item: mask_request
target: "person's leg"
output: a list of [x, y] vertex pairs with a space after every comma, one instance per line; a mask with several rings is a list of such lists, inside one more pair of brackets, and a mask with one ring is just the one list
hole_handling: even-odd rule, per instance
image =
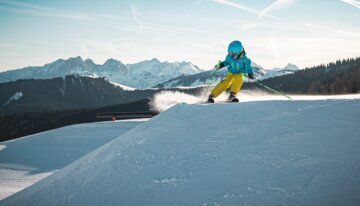
[[218, 96], [224, 91], [230, 87], [234, 80], [234, 75], [232, 73], [228, 73], [225, 78], [225, 79], [220, 82], [211, 92], [212, 97], [216, 97]]
[[230, 92], [234, 94], [235, 96], [238, 93], [241, 88], [243, 84], [243, 80], [241, 72], [240, 74], [238, 74], [234, 75], [234, 79], [232, 84], [231, 87]]

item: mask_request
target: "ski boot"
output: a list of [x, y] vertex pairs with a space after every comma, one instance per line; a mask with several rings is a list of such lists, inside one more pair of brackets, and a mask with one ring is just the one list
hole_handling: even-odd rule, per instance
[[215, 103], [214, 99], [214, 95], [210, 94], [208, 98], [207, 103]]
[[235, 96], [236, 94], [232, 92], [231, 92], [229, 97], [228, 100], [230, 102], [239, 102], [239, 99], [235, 97], [237, 96]]

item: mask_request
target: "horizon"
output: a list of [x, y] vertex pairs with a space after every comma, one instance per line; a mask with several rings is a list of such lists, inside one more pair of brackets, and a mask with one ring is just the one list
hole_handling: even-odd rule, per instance
[[289, 63], [297, 65], [301, 69], [346, 59], [360, 57], [360, 21], [360, 0], [323, 0], [312, 2], [301, 0], [263, 0], [254, 2], [249, 0], [189, 0], [180, 2], [168, 1], [120, 1], [110, 0], [101, 3], [83, 1], [51, 1], [40, 0], [18, 1], [0, 0], [0, 26], [5, 29], [0, 34], [0, 72], [32, 66], [42, 66], [57, 60], [80, 56], [84, 59], [90, 59], [98, 65], [111, 58], [128, 65], [155, 58], [163, 62], [190, 62], [204, 70], [210, 70], [216, 62], [225, 58], [228, 44], [235, 39], [242, 40], [249, 58], [266, 69], [285, 66]]

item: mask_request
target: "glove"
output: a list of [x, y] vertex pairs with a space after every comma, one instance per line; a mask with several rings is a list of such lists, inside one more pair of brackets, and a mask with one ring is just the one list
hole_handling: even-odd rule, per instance
[[214, 66], [215, 70], [218, 70], [222, 68], [223, 66], [223, 64], [220, 60], [217, 65]]
[[255, 80], [255, 77], [253, 73], [249, 73], [248, 76], [250, 79]]

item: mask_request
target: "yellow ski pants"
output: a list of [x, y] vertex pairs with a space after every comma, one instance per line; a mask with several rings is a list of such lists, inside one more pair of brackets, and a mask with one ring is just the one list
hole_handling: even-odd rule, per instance
[[241, 88], [243, 83], [242, 74], [242, 73], [237, 74], [233, 74], [229, 72], [226, 76], [225, 79], [220, 82], [211, 92], [211, 94], [215, 97], [219, 96], [220, 94], [231, 86], [231, 87], [230, 91], [236, 94], [238, 93]]

